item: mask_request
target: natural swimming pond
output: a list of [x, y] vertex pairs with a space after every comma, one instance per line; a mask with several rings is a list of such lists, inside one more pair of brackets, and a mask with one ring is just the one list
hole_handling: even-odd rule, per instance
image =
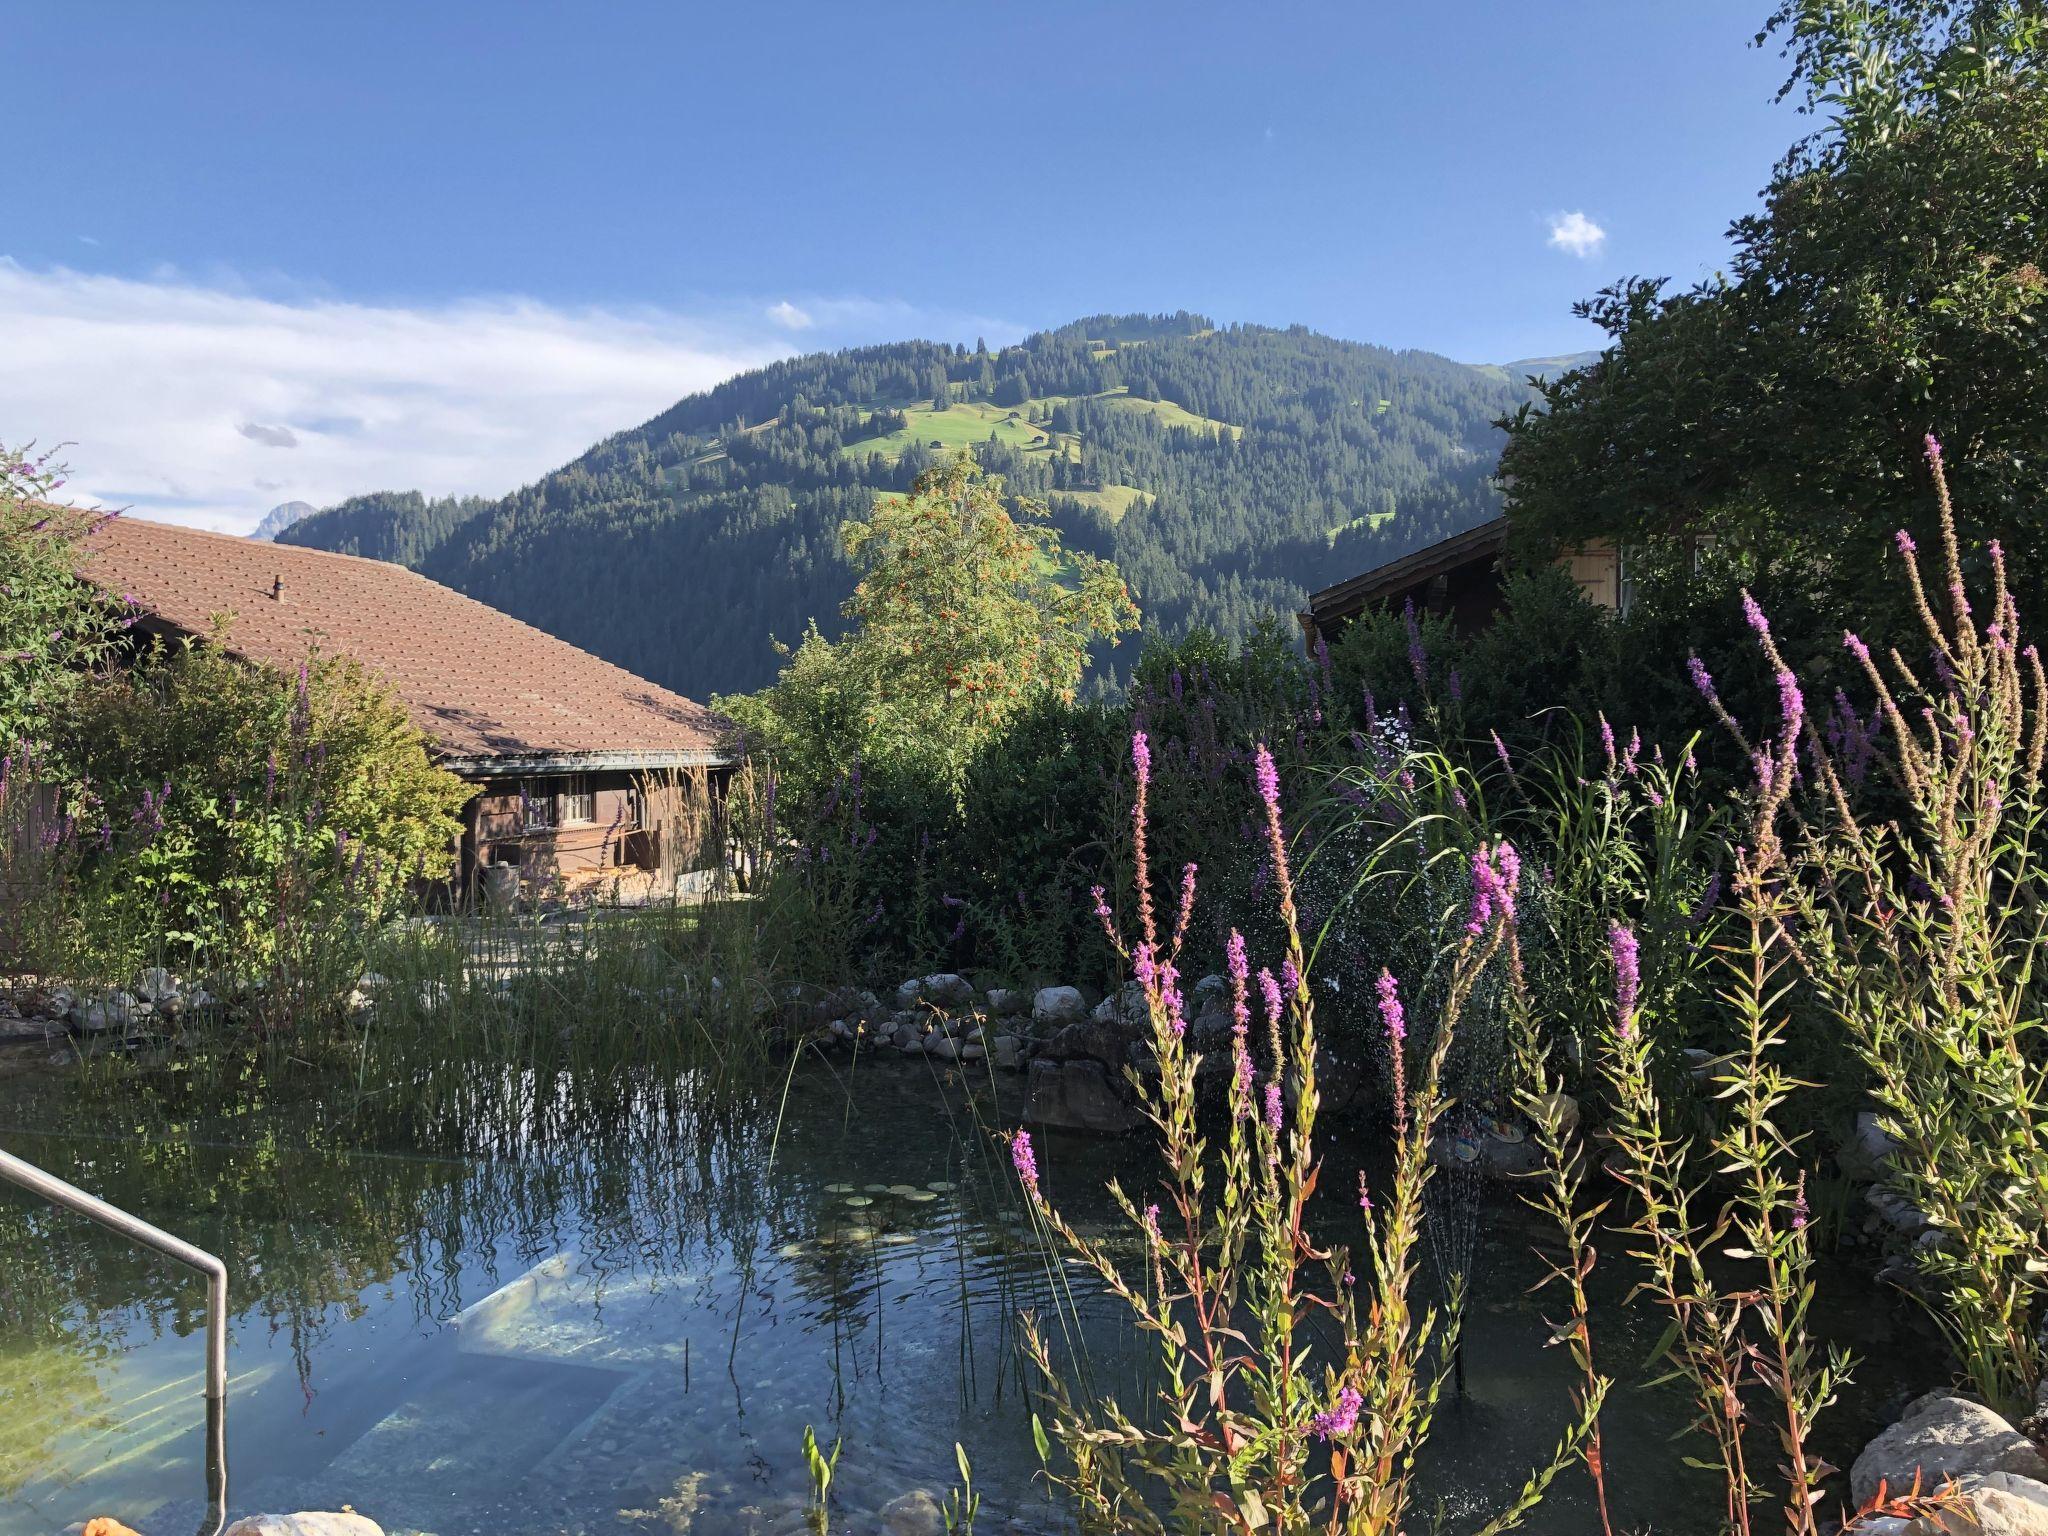
[[[889, 1530], [877, 1511], [918, 1488], [944, 1497], [963, 1444], [984, 1502], [978, 1531], [1065, 1532], [1073, 1525], [1038, 1480], [1014, 1318], [1035, 1307], [1093, 1387], [1141, 1402], [1144, 1358], [1119, 1309], [1079, 1271], [1048, 1266], [988, 1128], [1013, 1110], [1014, 1077], [963, 1078], [927, 1065], [808, 1058], [758, 1095], [705, 1107], [686, 1083], [544, 1081], [487, 1072], [401, 1109], [341, 1075], [291, 1065], [197, 1072], [176, 1063], [134, 1070], [116, 1090], [90, 1075], [35, 1071], [0, 1082], [0, 1140], [11, 1150], [227, 1257], [233, 1277], [228, 1489], [233, 1510], [357, 1507], [394, 1533], [637, 1532], [722, 1536], [805, 1531], [802, 1431], [843, 1438], [833, 1530]], [[106, 1234], [10, 1191], [0, 1206], [0, 1533], [51, 1533], [97, 1513], [118, 1514], [151, 1536], [188, 1536], [204, 1514], [201, 1285]], [[1547, 1454], [1566, 1424], [1573, 1367], [1562, 1349], [1544, 1349], [1540, 1219], [1500, 1192], [1469, 1213], [1481, 1245], [1466, 1321], [1466, 1396], [1443, 1405], [1426, 1459], [1425, 1500], [1441, 1500], [1449, 1531], [1475, 1529]], [[1633, 1274], [1613, 1235], [1597, 1272], [1601, 1362], [1620, 1378], [1605, 1420], [1617, 1521], [1674, 1532], [1709, 1529], [1718, 1485], [1681, 1464], [1682, 1401], [1644, 1386], [1659, 1319], [1622, 1303]], [[1863, 1354], [1855, 1385], [1830, 1417], [1826, 1448], [1844, 1466], [1893, 1403], [1940, 1372], [1909, 1305], [1830, 1264], [1816, 1323]], [[1103, 1180], [1149, 1178], [1143, 1144], [1041, 1137], [1047, 1185], [1084, 1229], [1114, 1231]], [[1568, 1472], [1529, 1529], [1586, 1530], [1583, 1474]], [[1332, 1125], [1340, 1149], [1380, 1133]]]

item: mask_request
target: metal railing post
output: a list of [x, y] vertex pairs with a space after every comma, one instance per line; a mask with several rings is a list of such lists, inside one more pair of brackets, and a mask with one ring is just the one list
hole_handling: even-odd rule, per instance
[[205, 1276], [207, 1287], [205, 1396], [208, 1408], [208, 1489], [212, 1530], [218, 1530], [225, 1516], [225, 1406], [227, 1391], [227, 1268], [221, 1259], [5, 1151], [0, 1150], [0, 1178], [66, 1209], [79, 1213], [124, 1237]]

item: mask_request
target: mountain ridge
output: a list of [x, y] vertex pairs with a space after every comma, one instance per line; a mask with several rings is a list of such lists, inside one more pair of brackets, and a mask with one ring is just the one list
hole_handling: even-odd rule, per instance
[[[1017, 493], [1045, 501], [1068, 544], [1117, 561], [1153, 628], [1175, 634], [1197, 624], [1239, 636], [1264, 613], [1293, 611], [1307, 591], [1468, 527], [1497, 511], [1497, 420], [1530, 394], [1505, 368], [1327, 338], [1304, 327], [1220, 326], [1189, 312], [1091, 316], [996, 350], [914, 340], [794, 357], [738, 375], [607, 437], [566, 465], [503, 497], [429, 500], [415, 492], [372, 492], [316, 513], [285, 532], [284, 541], [399, 561], [686, 694], [745, 690], [772, 680], [777, 659], [769, 638], [793, 641], [811, 618], [831, 634], [854, 577], [838, 550], [837, 530], [947, 453], [968, 446]], [[1132, 646], [1102, 664], [1123, 676]]]

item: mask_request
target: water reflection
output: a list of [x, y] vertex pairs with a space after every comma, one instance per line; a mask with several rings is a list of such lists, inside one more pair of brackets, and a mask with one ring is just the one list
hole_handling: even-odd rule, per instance
[[[0, 1131], [11, 1149], [227, 1257], [232, 1275], [231, 1489], [236, 1509], [357, 1506], [395, 1532], [650, 1532], [718, 1536], [803, 1530], [802, 1426], [845, 1437], [835, 1529], [877, 1529], [872, 1511], [915, 1487], [944, 1493], [961, 1440], [986, 1496], [983, 1531], [1068, 1529], [1033, 1478], [1029, 1392], [1014, 1348], [1020, 1307], [1053, 1317], [1092, 1386], [1141, 1402], [1145, 1366], [1115, 1305], [1035, 1249], [983, 1126], [1011, 1106], [922, 1067], [810, 1064], [751, 1098], [616, 1073], [597, 1082], [488, 1066], [422, 1074], [401, 1092], [366, 1092], [345, 1072], [246, 1058], [148, 1068], [117, 1082], [91, 1075], [0, 1083]], [[17, 1197], [0, 1207], [0, 1533], [52, 1531], [94, 1513], [119, 1512], [151, 1535], [189, 1532], [202, 1509], [201, 1286], [93, 1228]], [[1486, 1251], [1467, 1327], [1472, 1397], [1441, 1413], [1428, 1481], [1459, 1529], [1476, 1524], [1547, 1450], [1563, 1425], [1571, 1373], [1524, 1294], [1544, 1232], [1510, 1201], [1486, 1208]], [[1624, 1385], [1608, 1433], [1617, 1499], [1629, 1523], [1681, 1529], [1708, 1485], [1673, 1465], [1679, 1403]], [[1042, 1151], [1048, 1183], [1082, 1226], [1106, 1225], [1105, 1177], [1147, 1178], [1144, 1149], [1053, 1139]], [[1653, 1320], [1618, 1306], [1628, 1277], [1611, 1258], [1601, 1273], [1608, 1367], [1640, 1380]], [[1533, 1530], [1576, 1530], [1583, 1502], [1568, 1488]], [[1849, 1419], [1900, 1383], [1898, 1370], [1874, 1364]], [[1852, 1293], [1864, 1337], [1899, 1323], [1860, 1289]]]

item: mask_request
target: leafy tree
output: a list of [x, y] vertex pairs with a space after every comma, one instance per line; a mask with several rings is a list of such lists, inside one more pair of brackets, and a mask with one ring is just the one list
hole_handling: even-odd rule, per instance
[[1868, 6], [1797, 0], [1780, 7], [1766, 31], [1785, 34], [1796, 88], [1833, 117], [1780, 164], [1758, 214], [1736, 221], [1731, 273], [1675, 295], [1659, 279], [1627, 278], [1578, 307], [1613, 338], [1600, 360], [1541, 385], [1541, 408], [1525, 406], [1511, 419], [1502, 468], [1519, 549], [1534, 557], [1596, 537], [1652, 546], [1711, 533], [1752, 580], [1780, 573], [1822, 595], [1827, 611], [1873, 614], [1891, 593], [1877, 575], [1893, 528], [1931, 529], [1935, 509], [1919, 446], [1932, 433], [1960, 466], [1955, 493], [1966, 546], [1996, 535], [2023, 548], [2041, 548], [2048, 517], [2037, 491], [2048, 444], [2048, 353], [2039, 333], [2048, 286], [2048, 93], [2039, 7], [1946, 0], [1890, 0]]
[[953, 785], [976, 750], [1037, 699], [1073, 699], [1091, 646], [1136, 627], [1137, 611], [1114, 565], [1064, 547], [1044, 508], [1030, 502], [1006, 503], [1002, 483], [964, 452], [923, 474], [908, 497], [880, 501], [867, 519], [850, 520], [842, 529], [843, 548], [861, 577], [844, 611], [852, 626], [845, 639], [830, 642], [812, 628], [791, 658], [782, 680], [756, 700], [725, 701], [726, 708], [775, 747], [796, 752], [812, 788], [857, 760], [924, 766], [934, 777]]
[[96, 516], [55, 504], [52, 498], [63, 485], [63, 473], [48, 453], [39, 456], [0, 445], [0, 753], [46, 739], [53, 717], [93, 667], [105, 660], [132, 619], [118, 595], [98, 592], [79, 575], [86, 537]]

